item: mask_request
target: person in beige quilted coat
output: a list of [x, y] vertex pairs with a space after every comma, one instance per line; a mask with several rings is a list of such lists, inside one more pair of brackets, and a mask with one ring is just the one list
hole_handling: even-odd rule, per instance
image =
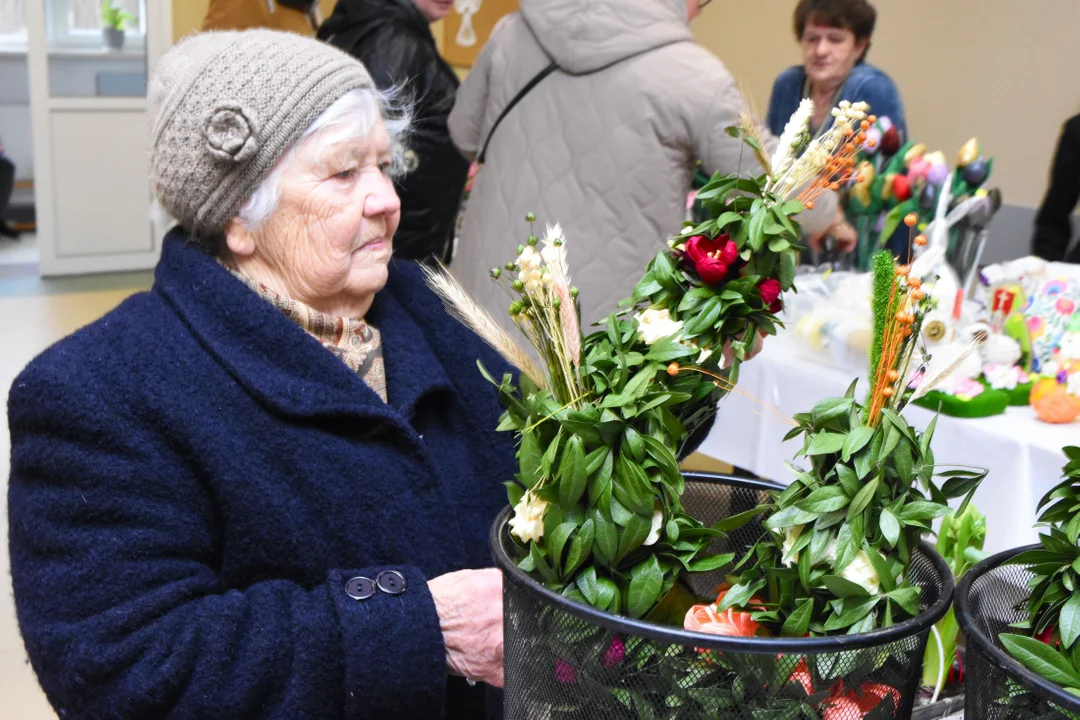
[[[708, 172], [750, 171], [754, 157], [724, 132], [742, 112], [743, 99], [736, 81], [717, 57], [694, 42], [688, 22], [701, 11], [698, 0], [521, 0], [520, 11], [501, 20], [459, 91], [448, 123], [453, 140], [466, 155], [477, 155], [502, 110], [523, 86], [554, 60], [559, 69], [539, 82], [507, 115], [494, 134], [468, 200], [453, 266], [454, 274], [497, 316], [505, 319], [509, 299], [489, 277], [488, 270], [513, 258], [516, 246], [528, 236], [525, 214], [533, 211], [541, 223], [562, 223], [574, 281], [581, 291], [582, 321], [587, 325], [604, 319], [630, 294], [651, 258], [681, 226], [694, 169], [699, 158]], [[836, 220], [835, 199], [823, 196], [803, 221], [806, 232], [821, 233]]]

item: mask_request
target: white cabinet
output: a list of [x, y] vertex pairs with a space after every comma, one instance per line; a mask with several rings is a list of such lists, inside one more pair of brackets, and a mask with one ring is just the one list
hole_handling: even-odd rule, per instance
[[41, 275], [62, 275], [151, 268], [156, 263], [164, 228], [154, 226], [148, 172], [148, 125], [145, 93], [146, 79], [171, 38], [171, 4], [166, 0], [123, 0], [123, 5], [137, 14], [121, 50], [107, 48], [102, 28], [93, 28], [93, 20], [79, 19], [74, 0], [46, 0], [27, 4], [28, 57], [35, 166], [35, 198]]

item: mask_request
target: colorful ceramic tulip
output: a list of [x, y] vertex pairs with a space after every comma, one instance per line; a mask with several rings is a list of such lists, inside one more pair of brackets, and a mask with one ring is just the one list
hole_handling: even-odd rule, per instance
[[962, 169], [976, 160], [980, 154], [980, 146], [977, 138], [973, 137], [962, 145], [957, 155], [956, 166]]

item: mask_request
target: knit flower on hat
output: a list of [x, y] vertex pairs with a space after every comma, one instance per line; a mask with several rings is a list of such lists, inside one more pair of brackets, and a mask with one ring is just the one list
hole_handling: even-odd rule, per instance
[[208, 119], [204, 128], [208, 151], [220, 160], [237, 163], [245, 161], [254, 156], [259, 147], [256, 124], [240, 107], [227, 106], [216, 109]]

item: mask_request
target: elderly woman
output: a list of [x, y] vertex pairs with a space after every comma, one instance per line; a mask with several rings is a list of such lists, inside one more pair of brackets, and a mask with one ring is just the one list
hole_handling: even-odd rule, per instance
[[476, 358], [500, 373], [508, 368], [473, 335], [448, 317], [415, 268], [390, 261], [400, 207], [391, 182], [402, 123], [389, 119], [363, 65], [334, 48], [291, 34], [260, 30], [196, 35], [165, 54], [151, 88], [151, 174], [157, 197], [179, 224], [165, 239], [153, 287], [40, 355], [17, 379], [10, 394], [12, 466], [9, 494], [11, 566], [18, 617], [28, 653], [44, 690], [62, 718], [205, 718], [484, 717], [485, 685], [502, 683], [501, 576], [490, 565], [485, 533], [506, 498], [500, 483], [516, 473], [510, 437], [496, 435], [498, 396], [476, 372]]

